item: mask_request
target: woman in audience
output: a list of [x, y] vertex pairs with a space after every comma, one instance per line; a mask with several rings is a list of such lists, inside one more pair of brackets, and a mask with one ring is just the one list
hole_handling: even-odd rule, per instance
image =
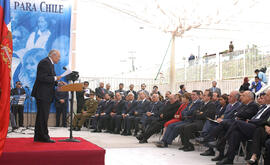
[[249, 90], [250, 85], [248, 77], [245, 77], [244, 80], [243, 84], [241, 85], [239, 91], [244, 91]]
[[[164, 124], [163, 134], [165, 133], [166, 129], [168, 126], [170, 124], [181, 121], [181, 113], [191, 102], [191, 97], [190, 93], [184, 93], [184, 95], [183, 95], [181, 100], [179, 101], [182, 103], [178, 109], [178, 111], [174, 114], [174, 118], [170, 120]], [[181, 96], [180, 97], [181, 99]]]

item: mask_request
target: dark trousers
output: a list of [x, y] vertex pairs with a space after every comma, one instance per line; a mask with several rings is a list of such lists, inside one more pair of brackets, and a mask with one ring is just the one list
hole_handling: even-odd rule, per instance
[[266, 150], [266, 154], [264, 160], [264, 164], [270, 164], [270, 138], [268, 138], [265, 143]]
[[59, 127], [60, 125], [60, 117], [62, 113], [62, 127], [66, 127], [66, 119], [67, 109], [67, 105], [65, 102], [64, 104], [60, 104], [56, 106], [56, 127]]
[[108, 115], [102, 115], [104, 116], [100, 116], [100, 120], [98, 124], [98, 127], [101, 129], [109, 129], [109, 124], [110, 116]]
[[116, 115], [112, 117], [110, 117], [110, 126], [109, 127], [110, 131], [118, 131], [116, 132], [121, 131], [121, 128], [122, 118], [123, 120], [122, 115]]
[[181, 125], [183, 125], [189, 122], [186, 121], [180, 121], [178, 122], [167, 125], [169, 126], [167, 128], [162, 139], [162, 141], [168, 144], [172, 144], [172, 142], [179, 134], [179, 130], [180, 132]]
[[196, 121], [189, 123], [182, 124], [179, 129], [179, 131], [182, 143], [185, 147], [192, 146], [194, 145], [188, 141], [193, 138], [194, 138], [194, 133], [198, 131], [202, 130], [203, 125], [203, 121], [201, 120], [196, 120]]
[[35, 127], [35, 131], [34, 140], [43, 141], [45, 141], [51, 138], [49, 136], [48, 133], [48, 127], [47, 122], [48, 124], [48, 119], [49, 115], [51, 102], [40, 100], [36, 100], [37, 107], [37, 111]]
[[164, 123], [167, 121], [162, 121], [159, 120], [152, 122], [142, 135], [143, 139], [147, 140], [148, 139], [154, 134], [160, 132], [164, 125]]
[[10, 113], [10, 121], [12, 128], [15, 128], [16, 127], [16, 123], [14, 114], [12, 113]]
[[126, 116], [124, 119], [124, 131], [126, 132], [130, 132], [132, 127], [134, 124], [135, 117], [133, 116]]
[[251, 153], [254, 154], [256, 154], [258, 158], [260, 156], [262, 147], [265, 145], [265, 142], [269, 136], [265, 131], [265, 128], [263, 127], [259, 127], [255, 130], [252, 140]]
[[158, 117], [152, 116], [148, 116], [144, 115], [141, 119], [142, 127], [143, 131], [153, 122], [158, 120]]
[[[23, 127], [23, 116], [24, 106], [20, 105], [13, 105], [12, 108], [12, 113], [14, 114], [15, 118], [15, 120], [18, 126]], [[17, 120], [19, 117], [19, 122], [17, 122]], [[17, 119], [17, 115], [18, 113], [18, 117]]]

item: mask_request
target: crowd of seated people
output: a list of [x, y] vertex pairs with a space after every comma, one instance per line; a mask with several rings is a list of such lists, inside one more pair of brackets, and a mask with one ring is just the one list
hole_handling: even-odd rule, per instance
[[[142, 83], [141, 88], [138, 92], [134, 91], [134, 85], [130, 84], [128, 92], [124, 90], [124, 84], [119, 84], [119, 89], [115, 91], [113, 95], [105, 90], [99, 90], [96, 102], [92, 100], [93, 104], [87, 101], [78, 118], [73, 124], [76, 130], [80, 130], [86, 117], [91, 114], [93, 118], [92, 123], [93, 132], [103, 132], [117, 134], [124, 136], [135, 136], [139, 143], [148, 143], [148, 139], [155, 134], [160, 134], [161, 140], [155, 143], [155, 147], [164, 148], [174, 145], [173, 140], [179, 136], [182, 145], [178, 149], [184, 152], [195, 151], [194, 142], [198, 142], [207, 147], [206, 151], [199, 154], [202, 156], [216, 156], [211, 159], [219, 165], [226, 164], [233, 164], [234, 158], [238, 153], [239, 147], [241, 142], [245, 145], [249, 145], [248, 150], [245, 158], [248, 164], [257, 164], [261, 156], [263, 156], [265, 164], [270, 164], [270, 89], [264, 93], [260, 94], [257, 99], [254, 93], [250, 90], [242, 91], [232, 91], [228, 94], [222, 94], [220, 89], [216, 87], [218, 82], [213, 81], [212, 87], [203, 91], [199, 90], [194, 90], [189, 94], [182, 84], [179, 93], [173, 94], [169, 91], [165, 92], [164, 100], [156, 85], [150, 94], [146, 89], [146, 85]], [[90, 99], [93, 99], [94, 92], [90, 94]], [[93, 112], [93, 107], [97, 109]], [[262, 155], [261, 150], [265, 150]], [[214, 153], [218, 150], [218, 154]]]

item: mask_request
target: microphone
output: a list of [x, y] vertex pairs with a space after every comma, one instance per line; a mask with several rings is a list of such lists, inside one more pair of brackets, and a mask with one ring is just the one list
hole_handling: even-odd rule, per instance
[[27, 87], [26, 85], [25, 88], [29, 89], [28, 85]]
[[63, 69], [66, 70], [68, 69], [64, 66]]

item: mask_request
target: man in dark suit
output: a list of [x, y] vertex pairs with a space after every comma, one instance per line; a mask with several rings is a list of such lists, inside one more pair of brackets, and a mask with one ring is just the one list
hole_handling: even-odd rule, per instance
[[110, 90], [111, 86], [108, 82], [106, 85], [106, 93], [108, 93], [112, 99], [114, 97], [114, 93]]
[[125, 100], [125, 95], [126, 91], [124, 89], [124, 84], [122, 83], [119, 84], [119, 89], [114, 91], [116, 92], [115, 93], [119, 92], [121, 95], [123, 100], [124, 98]]
[[136, 137], [139, 130], [139, 125], [143, 115], [145, 115], [146, 112], [148, 108], [150, 102], [147, 100], [146, 99], [146, 94], [144, 92], [140, 92], [139, 95], [139, 100], [135, 109], [129, 113], [131, 115], [126, 118], [126, 119], [128, 123], [128, 125], [134, 125], [135, 129], [134, 133], [134, 137], [135, 135]]
[[221, 96], [221, 92], [220, 88], [216, 87], [217, 83], [218, 82], [214, 81], [212, 82], [212, 86], [209, 90], [212, 92], [214, 92], [218, 93], [219, 96]]
[[[23, 117], [24, 105], [18, 105], [18, 102], [14, 104], [12, 104], [12, 113], [14, 114], [15, 120], [17, 124], [19, 127], [23, 127]], [[16, 84], [16, 88], [12, 89], [11, 92], [11, 96], [18, 95], [16, 96], [21, 96], [25, 94], [25, 91], [23, 87], [22, 89], [22, 85], [20, 81], [17, 81]], [[19, 117], [19, 125], [17, 122], [17, 113]]]
[[101, 97], [99, 98], [104, 98], [105, 94], [106, 94], [106, 90], [104, 88], [104, 84], [105, 83], [101, 82], [99, 83], [99, 87], [95, 89], [96, 96]]
[[55, 94], [55, 89], [56, 81], [61, 79], [61, 76], [56, 76], [54, 69], [54, 64], [57, 64], [60, 59], [60, 52], [56, 50], [51, 50], [49, 53], [48, 57], [47, 57], [40, 61], [37, 67], [37, 74], [35, 83], [33, 87], [32, 93], [31, 95], [36, 98], [37, 107], [37, 111], [35, 129], [34, 141], [47, 142], [49, 142], [54, 143], [55, 141], [50, 139], [50, 137], [48, 134], [48, 126], [47, 126], [50, 109], [50, 106], [53, 101]]
[[239, 147], [241, 141], [246, 141], [252, 139], [254, 133], [257, 127], [261, 126], [265, 120], [267, 120], [270, 115], [270, 90], [268, 90], [266, 94], [265, 99], [266, 106], [264, 106], [258, 111], [256, 115], [255, 115], [249, 120], [250, 119], [242, 120], [235, 120], [226, 133], [224, 139], [228, 141], [228, 145], [229, 145], [226, 157], [217, 163], [218, 165], [229, 164], [233, 164], [233, 159], [234, 161], [235, 154]]
[[103, 128], [104, 129], [108, 130], [109, 126], [108, 127], [109, 122], [110, 114], [112, 110], [114, 102], [111, 99], [109, 94], [107, 92], [104, 96], [105, 101], [103, 102], [101, 106], [97, 111], [93, 120], [94, 124], [93, 124], [95, 127], [93, 132], [101, 132]]
[[128, 89], [125, 93], [125, 98], [130, 92], [134, 94], [134, 99], [137, 100], [138, 98], [137, 92], [135, 91], [134, 90], [134, 85], [132, 84], [129, 85], [129, 91]]
[[68, 105], [68, 99], [69, 97], [68, 92], [63, 92], [58, 90], [64, 85], [66, 85], [67, 84], [63, 82], [59, 82], [58, 85], [58, 87], [55, 93], [55, 99], [56, 115], [56, 127], [59, 127], [60, 125], [60, 117], [62, 113], [62, 127], [66, 127], [67, 126], [66, 123], [66, 116]]
[[112, 110], [110, 114], [110, 131], [116, 134], [120, 134], [121, 129], [122, 113], [123, 110], [125, 105], [125, 101], [122, 98], [121, 94], [117, 92], [115, 95], [115, 100], [113, 105]]
[[128, 135], [131, 135], [131, 130], [130, 132], [131, 126], [131, 122], [129, 121], [129, 117], [133, 114], [137, 106], [138, 102], [135, 100], [134, 99], [134, 95], [133, 93], [129, 93], [127, 96], [127, 100], [128, 99], [125, 103], [125, 104], [124, 108], [122, 112], [122, 116], [124, 121], [124, 129], [122, 133], [120, 134], [126, 136]]
[[148, 125], [149, 125], [154, 121], [159, 119], [159, 116], [161, 111], [164, 106], [162, 102], [160, 101], [159, 100], [159, 95], [157, 94], [153, 94], [151, 99], [152, 101], [149, 105], [146, 113], [142, 118], [141, 120], [142, 124], [142, 129], [143, 129], [142, 131], [144, 132]]

